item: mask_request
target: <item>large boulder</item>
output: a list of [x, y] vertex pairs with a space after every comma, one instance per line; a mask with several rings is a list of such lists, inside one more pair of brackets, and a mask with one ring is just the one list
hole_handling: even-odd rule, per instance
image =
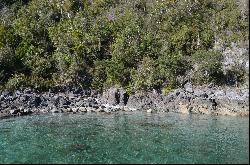
[[108, 90], [104, 91], [100, 98], [100, 101], [105, 104], [116, 105], [126, 105], [128, 97], [127, 93], [121, 88], [113, 87], [109, 88]]
[[151, 98], [149, 97], [148, 93], [142, 92], [143, 91], [139, 91], [129, 97], [127, 104], [127, 107], [131, 108], [142, 109], [147, 109], [152, 108], [153, 102]]

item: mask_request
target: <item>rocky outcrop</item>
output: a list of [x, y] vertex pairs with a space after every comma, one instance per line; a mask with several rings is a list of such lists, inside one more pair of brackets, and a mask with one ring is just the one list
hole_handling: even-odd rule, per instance
[[147, 92], [139, 91], [129, 96], [123, 89], [114, 87], [100, 94], [93, 91], [82, 91], [74, 92], [70, 91], [61, 93], [59, 92], [55, 93], [51, 92], [39, 93], [29, 89], [22, 91], [18, 91], [12, 92], [4, 91], [0, 93], [0, 117], [16, 116], [25, 115], [33, 113], [65, 113], [63, 112], [72, 113], [101, 112], [110, 113], [120, 111], [134, 111], [141, 110], [149, 113], [160, 112], [173, 112], [189, 114], [193, 113], [196, 114], [219, 115], [238, 115], [242, 116], [249, 115], [249, 93], [248, 89], [230, 88], [211, 86], [205, 86], [195, 87], [189, 83], [182, 89], [175, 89], [166, 96], [160, 93], [154, 92]]
[[190, 83], [187, 88], [182, 89], [178, 89], [174, 90], [166, 96], [159, 94], [138, 92], [129, 98], [127, 106], [129, 107], [146, 110], [151, 109], [155, 109], [158, 111], [170, 112], [169, 111], [181, 113], [211, 114], [218, 115], [222, 114], [229, 115], [249, 115], [249, 92], [247, 89], [229, 88], [228, 89], [220, 87], [209, 87], [203, 86], [194, 88]]
[[129, 96], [122, 88], [111, 87], [111, 88], [103, 92], [101, 96], [99, 98], [100, 102], [103, 104], [116, 105], [125, 106], [127, 103]]

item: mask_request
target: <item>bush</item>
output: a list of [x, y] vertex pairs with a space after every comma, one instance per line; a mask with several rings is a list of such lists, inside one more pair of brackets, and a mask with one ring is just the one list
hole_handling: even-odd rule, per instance
[[3, 47], [1, 48], [0, 49], [0, 84], [2, 84], [6, 82], [11, 76], [15, 70], [14, 71], [15, 57], [13, 53], [12, 53], [10, 48], [7, 48]]
[[162, 91], [163, 95], [167, 96], [173, 89], [173, 87], [171, 87], [170, 85], [168, 86], [163, 87]]
[[194, 74], [192, 78], [192, 80], [194, 83], [201, 84], [206, 84], [212, 82], [216, 84], [222, 84], [224, 79], [224, 75], [222, 69], [222, 61], [223, 57], [221, 53], [212, 51], [197, 51], [196, 53], [192, 55], [191, 59], [193, 66]]
[[16, 74], [12, 77], [11, 77], [5, 85], [5, 88], [9, 90], [15, 90], [22, 87], [27, 86], [27, 77], [23, 74]]
[[156, 67], [156, 62], [152, 59], [148, 57], [144, 57], [141, 62], [137, 68], [131, 71], [131, 75], [133, 90], [151, 90], [155, 87], [159, 85], [158, 82], [158, 75]]
[[[191, 80], [198, 84], [213, 82], [220, 84], [226, 80], [221, 70], [221, 54], [212, 51], [216, 38], [225, 43], [236, 42], [242, 40], [248, 40], [249, 33], [248, 16], [245, 10], [241, 11], [235, 0], [212, 1], [208, 0], [182, 1], [114, 0], [66, 0], [62, 1], [40, 0], [4, 0], [0, 7], [0, 85], [16, 88], [23, 85], [19, 84], [23, 78], [28, 81], [22, 84], [43, 89], [64, 86], [80, 86], [84, 88], [96, 88], [101, 90], [114, 85], [122, 86], [129, 92], [136, 90], [150, 90], [154, 89], [167, 91], [180, 85], [179, 77], [185, 83], [188, 72], [193, 68], [194, 74]], [[245, 73], [240, 69], [228, 71], [226, 77], [235, 81], [243, 81]]]
[[236, 65], [231, 68], [232, 69], [226, 70], [225, 78], [226, 84], [231, 85], [237, 85], [237, 86], [241, 83], [245, 81], [246, 77], [246, 73], [245, 69], [239, 66]]
[[160, 57], [158, 61], [159, 65], [159, 72], [158, 74], [163, 81], [161, 82], [163, 82], [162, 86], [167, 86], [176, 87], [179, 85], [178, 82], [177, 78], [186, 74], [187, 71], [191, 68], [191, 64], [190, 63], [187, 59], [189, 57], [186, 57], [181, 54], [172, 53], [170, 52], [167, 53], [161, 56]]
[[106, 81], [107, 77], [106, 70], [106, 62], [104, 61], [96, 61], [95, 63], [95, 67], [92, 72], [93, 78], [92, 87], [99, 90], [102, 90]]

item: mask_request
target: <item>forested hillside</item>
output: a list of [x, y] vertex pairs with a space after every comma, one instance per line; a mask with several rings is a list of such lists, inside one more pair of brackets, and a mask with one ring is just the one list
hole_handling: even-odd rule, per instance
[[248, 1], [222, 0], [0, 0], [0, 85], [2, 89], [16, 89], [22, 87], [30, 87], [44, 90], [61, 87], [76, 86], [101, 90], [114, 85], [121, 86], [129, 92], [137, 90], [150, 90], [154, 89], [166, 91], [182, 86], [187, 80], [198, 85], [212, 83], [220, 85], [229, 85], [233, 82], [244, 83], [247, 79], [248, 75], [242, 67], [236, 67], [226, 70], [222, 70], [222, 53], [213, 49], [216, 43], [226, 46], [234, 42], [248, 41], [249, 33], [249, 26]]

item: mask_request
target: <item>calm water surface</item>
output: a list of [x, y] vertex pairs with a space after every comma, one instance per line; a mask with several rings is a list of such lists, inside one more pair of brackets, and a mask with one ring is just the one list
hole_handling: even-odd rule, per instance
[[200, 115], [187, 115], [171, 113], [167, 113], [147, 114], [142, 112], [124, 113], [120, 112], [116, 114], [98, 114], [94, 113], [78, 114], [46, 114], [20, 117], [0, 120], [0, 163], [249, 163], [249, 117], [214, 116]]

